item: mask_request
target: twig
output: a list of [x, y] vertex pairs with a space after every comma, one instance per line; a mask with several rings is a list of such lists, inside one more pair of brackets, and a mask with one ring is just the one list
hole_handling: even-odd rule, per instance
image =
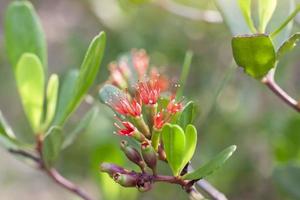
[[202, 21], [210, 23], [220, 23], [223, 21], [222, 17], [218, 11], [211, 10], [207, 10], [201, 11], [198, 9], [191, 7], [179, 4], [169, 0], [156, 0], [158, 1], [154, 1], [154, 4], [167, 11], [182, 17], [197, 21]]
[[41, 160], [37, 157], [33, 155], [26, 151], [17, 149], [9, 149], [8, 151], [13, 154], [19, 155], [24, 157], [27, 158], [31, 159], [32, 160], [37, 163], [41, 162], [39, 161]]
[[300, 112], [300, 107], [298, 102], [282, 89], [276, 82], [274, 77], [275, 75], [275, 69], [271, 69], [267, 75], [262, 79], [262, 83], [263, 83], [276, 95], [284, 102], [292, 108], [298, 112]]

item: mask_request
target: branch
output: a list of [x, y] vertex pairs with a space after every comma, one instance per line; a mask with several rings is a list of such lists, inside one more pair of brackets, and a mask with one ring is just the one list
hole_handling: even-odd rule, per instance
[[[203, 191], [214, 200], [228, 200], [226, 196], [221, 192], [219, 191], [212, 185], [207, 181], [204, 179], [202, 179], [195, 182], [200, 188]], [[188, 170], [189, 171], [193, 171], [193, 169], [191, 165], [189, 163]]]
[[80, 197], [84, 200], [93, 200], [85, 192], [68, 180], [63, 177], [57, 170], [53, 168], [49, 169], [44, 168], [44, 170], [48, 175], [50, 177], [58, 184], [64, 188], [75, 194]]
[[275, 69], [271, 69], [267, 75], [262, 79], [262, 83], [263, 83], [276, 95], [284, 102], [289, 106], [298, 112], [300, 112], [300, 106], [298, 102], [282, 89], [276, 82], [274, 77], [275, 75]]
[[28, 158], [32, 160], [37, 163], [40, 163], [40, 159], [37, 157], [33, 155], [26, 151], [22, 150], [12, 149], [8, 149], [9, 152], [13, 154], [18, 155], [23, 157]]
[[176, 3], [170, 0], [156, 0], [158, 1], [154, 1], [155, 5], [176, 15], [189, 19], [197, 21], [202, 21], [210, 23], [219, 23], [223, 22], [223, 21], [222, 17], [218, 11], [210, 10], [201, 11], [198, 9]]

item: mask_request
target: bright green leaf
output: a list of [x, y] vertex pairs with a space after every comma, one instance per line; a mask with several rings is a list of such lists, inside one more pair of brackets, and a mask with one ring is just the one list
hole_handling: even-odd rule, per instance
[[62, 84], [60, 84], [59, 92], [56, 109], [55, 116], [53, 122], [54, 126], [55, 125], [59, 124], [66, 120], [66, 110], [68, 105], [72, 100], [73, 96], [76, 86], [76, 79], [77, 81], [79, 75], [79, 71], [77, 70], [72, 70], [68, 72], [63, 79]]
[[268, 73], [269, 70], [274, 67], [276, 60], [276, 56], [274, 48], [271, 40], [268, 35], [260, 34], [258, 35], [253, 35], [249, 36], [247, 35], [234, 37], [232, 40], [232, 45], [233, 55], [236, 62], [240, 67], [243, 67], [246, 73], [255, 78], [261, 78]]
[[236, 149], [236, 147], [237, 146], [233, 145], [224, 150], [220, 153], [214, 158], [196, 170], [183, 176], [184, 179], [187, 180], [196, 180], [201, 179], [211, 174], [223, 165], [227, 159], [229, 159], [233, 153]]
[[279, 59], [285, 54], [289, 51], [293, 50], [300, 38], [300, 32], [296, 33], [283, 43], [280, 47], [277, 52], [277, 59]]
[[79, 135], [81, 133], [87, 128], [90, 123], [96, 116], [98, 112], [99, 112], [98, 107], [93, 107], [90, 111], [85, 114], [85, 115], [72, 131], [68, 134], [67, 134], [63, 144], [63, 149], [67, 148], [68, 146], [72, 144]]
[[277, 4], [277, 0], [258, 0], [259, 19], [259, 28], [260, 32], [264, 33], [269, 21], [271, 18], [275, 10]]
[[63, 136], [62, 129], [59, 127], [51, 127], [45, 137], [44, 140], [42, 148], [42, 151], [43, 159], [47, 167], [48, 167], [52, 166], [57, 159], [59, 155], [63, 141]]
[[251, 14], [251, 1], [253, 0], [238, 0], [239, 5], [248, 26], [252, 32], [252, 33], [256, 33], [257, 32], [252, 19]]
[[104, 32], [102, 32], [94, 38], [90, 44], [80, 69], [78, 77], [76, 81], [72, 96], [72, 97], [68, 103], [66, 108], [63, 110], [63, 114], [62, 115], [59, 119], [59, 121], [57, 121], [58, 125], [62, 125], [69, 116], [75, 110], [82, 100], [84, 96], [93, 83], [98, 73], [104, 52], [105, 44], [106, 40], [106, 36]]
[[164, 147], [166, 154], [168, 162], [175, 176], [178, 176], [183, 168], [183, 161], [185, 150], [185, 136], [184, 132], [180, 126], [176, 125], [167, 124], [163, 127], [162, 132], [162, 139], [164, 143]]
[[196, 111], [197, 113], [196, 108], [197, 110], [195, 103], [192, 101], [191, 101], [187, 103], [183, 109], [180, 115], [178, 120], [178, 124], [184, 129], [188, 124], [192, 124], [196, 116]]
[[238, 0], [215, 0], [216, 3], [218, 8], [222, 14], [223, 17], [225, 22], [230, 29], [232, 34], [234, 35], [245, 34], [250, 34], [251, 32], [242, 14], [238, 4], [237, 1]]
[[13, 1], [8, 7], [5, 16], [4, 24], [5, 36], [5, 44], [9, 60], [15, 70], [18, 62], [21, 56], [25, 53], [33, 53], [38, 57], [46, 71], [47, 65], [47, 53], [45, 37], [40, 22], [36, 13], [33, 7], [29, 1]]
[[44, 125], [46, 129], [50, 124], [54, 117], [56, 108], [57, 100], [59, 85], [59, 79], [57, 75], [56, 74], [52, 74], [50, 77], [49, 81], [48, 81], [46, 97], [47, 95], [47, 106], [45, 122], [46, 123]]
[[33, 54], [29, 53], [22, 54], [22, 56], [16, 67], [16, 78], [18, 89], [25, 112], [26, 115], [34, 132], [37, 134], [40, 128], [41, 119], [43, 111], [44, 91], [44, 74], [42, 64], [37, 56]]
[[184, 160], [182, 164], [182, 167], [184, 167], [192, 158], [194, 154], [197, 144], [197, 129], [192, 125], [190, 124], [186, 127], [185, 132], [185, 149]]

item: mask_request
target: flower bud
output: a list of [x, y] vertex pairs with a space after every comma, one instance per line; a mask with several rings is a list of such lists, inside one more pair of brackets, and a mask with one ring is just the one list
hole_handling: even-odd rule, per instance
[[139, 152], [134, 148], [128, 145], [127, 141], [123, 141], [125, 140], [121, 141], [120, 145], [122, 150], [125, 154], [128, 159], [139, 166], [143, 171], [145, 167], [145, 164]]
[[151, 182], [145, 182], [142, 184], [138, 184], [137, 187], [140, 192], [146, 192], [152, 189], [152, 185]]
[[113, 175], [113, 177], [114, 181], [121, 185], [121, 186], [126, 187], [134, 187], [138, 184], [137, 183], [138, 178], [135, 176], [131, 174], [125, 174], [117, 173]]
[[156, 173], [157, 156], [155, 151], [153, 147], [146, 141], [141, 144], [141, 149], [143, 158], [148, 167], [151, 168], [154, 174]]
[[109, 163], [102, 163], [100, 166], [100, 171], [108, 173], [111, 176], [113, 176], [113, 174], [120, 173], [129, 173], [129, 171], [119, 166]]

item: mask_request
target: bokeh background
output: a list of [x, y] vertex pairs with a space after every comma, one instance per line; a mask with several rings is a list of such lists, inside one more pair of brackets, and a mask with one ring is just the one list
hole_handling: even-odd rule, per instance
[[[196, 124], [199, 134], [199, 141], [193, 164], [198, 165], [229, 145], [236, 144], [239, 148], [226, 165], [207, 179], [227, 195], [230, 200], [285, 200], [300, 199], [300, 115], [285, 105], [259, 82], [245, 75], [243, 71], [233, 66], [230, 42], [231, 33], [224, 23], [220, 21], [220, 16], [215, 12], [206, 20], [193, 15], [180, 16], [161, 4], [153, 3], [140, 5], [130, 4], [124, 0], [32, 0], [39, 15], [47, 37], [49, 60], [49, 72], [63, 75], [70, 69], [79, 67], [90, 40], [100, 31], [107, 32], [107, 46], [100, 72], [95, 85], [101, 85], [108, 77], [107, 65], [121, 54], [133, 48], [143, 48], [150, 54], [152, 65], [159, 66], [171, 77], [177, 78], [180, 74], [186, 50], [194, 51], [194, 55], [188, 80], [184, 90], [185, 97], [196, 101], [201, 111]], [[93, 105], [84, 103], [68, 122], [66, 130], [72, 130], [90, 108], [97, 110], [95, 116], [73, 145], [63, 152], [57, 165], [59, 171], [98, 198], [106, 200], [125, 199], [144, 199], [188, 199], [179, 186], [158, 184], [150, 192], [141, 194], [132, 189], [122, 189], [97, 171], [100, 161], [111, 161], [127, 166], [126, 159], [118, 150], [119, 138], [113, 134], [112, 119], [112, 112], [100, 103]], [[0, 200], [34, 200], [77, 199], [72, 195], [57, 186], [43, 174], [20, 161], [1, 148], [0, 153]], [[3, 39], [3, 21], [4, 11], [10, 0], [0, 0], [0, 109], [23, 141], [31, 141], [29, 127], [22, 110], [11, 68], [7, 61]], [[280, 84], [294, 96], [300, 95], [299, 47], [292, 52], [287, 55], [279, 65], [277, 78]], [[197, 12], [218, 11], [212, 0], [177, 0], [176, 3], [192, 8], [189, 13]], [[161, 171], [168, 171], [167, 166], [161, 165]], [[300, 29], [296, 21], [293, 32]], [[90, 94], [95, 95], [93, 89]]]

